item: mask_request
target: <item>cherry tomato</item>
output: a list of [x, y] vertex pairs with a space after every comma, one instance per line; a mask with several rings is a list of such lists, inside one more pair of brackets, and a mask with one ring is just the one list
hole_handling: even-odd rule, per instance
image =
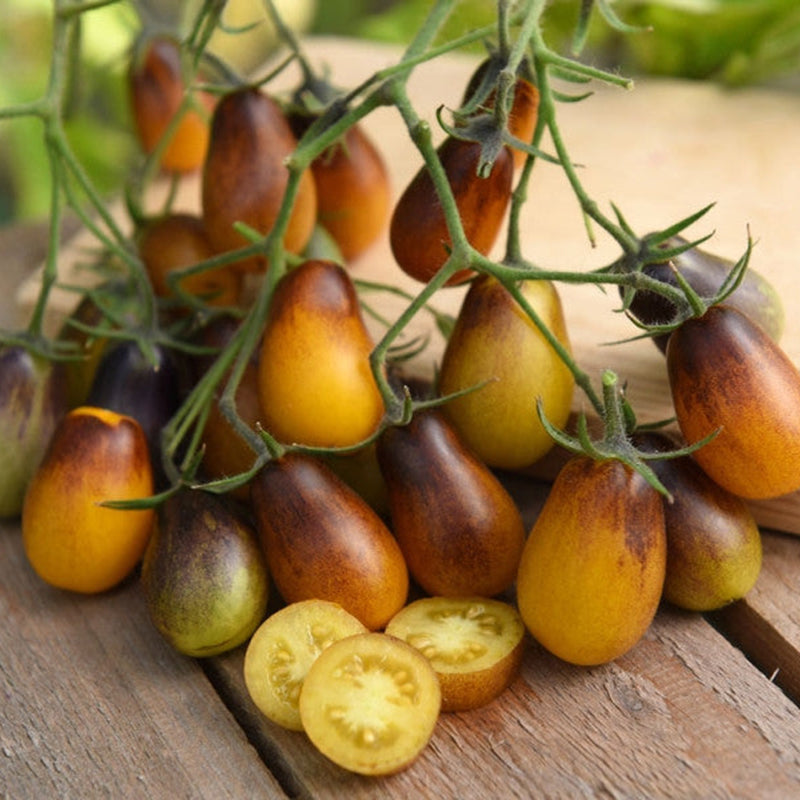
[[40, 463], [58, 423], [67, 410], [67, 403], [64, 391], [63, 371], [60, 365], [33, 354], [21, 346], [6, 345], [0, 348], [0, 446], [7, 456], [0, 481], [0, 517], [11, 517], [20, 513], [28, 484]]
[[[487, 382], [484, 386], [445, 404], [442, 410], [467, 445], [489, 466], [516, 470], [534, 463], [552, 448], [553, 440], [543, 427], [536, 412], [536, 400], [541, 400], [547, 419], [561, 429], [569, 417], [575, 378], [557, 353], [507, 290], [494, 277], [481, 275], [474, 281], [466, 295], [444, 353], [439, 373], [439, 393], [447, 395]], [[559, 295], [554, 285], [548, 281], [533, 280], [522, 283], [521, 292], [568, 353], [570, 345]]]
[[677, 419], [685, 441], [694, 443], [719, 430], [718, 436], [694, 452], [694, 458], [713, 480], [735, 494], [748, 499], [765, 499], [783, 495], [800, 488], [800, 371], [765, 331], [732, 306], [720, 305], [709, 308], [703, 316], [689, 319], [670, 335], [666, 353], [669, 382]]
[[[149, 154], [157, 147], [179, 109], [186, 91], [181, 69], [180, 45], [176, 40], [167, 36], [157, 36], [139, 44], [132, 59], [128, 76], [129, 91], [136, 131], [144, 151]], [[161, 157], [161, 166], [167, 171], [186, 172], [198, 169], [205, 159], [209, 138], [209, 122], [204, 112], [210, 112], [213, 102], [207, 94], [197, 94], [198, 101], [204, 107], [203, 111], [189, 109], [182, 117]]]
[[[656, 474], [672, 496], [672, 501], [664, 504], [667, 545], [667, 564], [663, 598], [684, 609], [703, 612], [717, 609], [746, 595], [754, 585], [761, 570], [762, 548], [760, 532], [747, 503], [712, 481], [689, 456], [649, 461]], [[639, 449], [665, 453], [675, 449], [676, 445], [670, 437], [659, 433], [636, 433], [633, 440]]]
[[[678, 286], [678, 281], [674, 270], [678, 270], [682, 276], [697, 293], [704, 297], [713, 297], [718, 291], [734, 265], [732, 261], [721, 258], [698, 248], [691, 248], [669, 261], [647, 265], [641, 270], [647, 275], [669, 285]], [[736, 308], [760, 325], [777, 342], [782, 334], [785, 320], [783, 306], [776, 290], [764, 276], [748, 266], [738, 287], [725, 299], [725, 304]], [[652, 291], [641, 290], [634, 293], [629, 309], [632, 315], [645, 324], [667, 324], [675, 318], [676, 308], [667, 298]], [[655, 344], [665, 353], [669, 333], [653, 337]], [[670, 247], [686, 244], [686, 240], [676, 235], [664, 245]], [[624, 288], [620, 286], [620, 294], [624, 294]]]
[[[373, 244], [384, 232], [388, 224], [391, 197], [388, 171], [382, 156], [362, 127], [357, 124], [347, 130], [340, 141], [332, 145], [312, 162], [312, 171], [316, 187], [318, 207], [317, 220], [334, 238], [345, 261], [353, 261]], [[297, 115], [290, 116], [290, 124], [299, 139], [314, 119]]]
[[387, 485], [392, 528], [414, 579], [428, 594], [446, 596], [491, 596], [505, 591], [513, 583], [525, 537], [525, 531], [519, 511], [509, 494], [488, 467], [467, 450], [453, 429], [437, 411], [418, 411], [408, 425], [390, 428], [383, 432], [377, 443], [378, 459]]
[[270, 572], [281, 596], [289, 603], [314, 598], [337, 602], [371, 630], [380, 629], [405, 603], [408, 591], [408, 571], [399, 546], [383, 522], [367, 503], [319, 460], [296, 452], [289, 452], [279, 458], [269, 461], [252, 480], [251, 503]]
[[518, 609], [530, 633], [548, 650], [565, 661], [580, 665], [594, 665], [612, 661], [632, 648], [644, 635], [657, 610], [665, 578], [666, 560], [666, 538], [662, 497], [638, 474], [617, 460], [595, 461], [582, 455], [570, 459], [559, 473], [525, 544], [516, 583]]
[[441, 695], [438, 679], [428, 660], [416, 649], [396, 638], [379, 633], [366, 633], [340, 639], [324, 650], [310, 666], [300, 694], [299, 708], [304, 730], [314, 745], [328, 758], [345, 769], [364, 775], [383, 775], [395, 773], [407, 767], [418, 757], [429, 741], [439, 716]]
[[199, 490], [183, 489], [171, 496], [159, 507], [153, 532], [144, 554], [141, 573], [141, 584], [150, 618], [161, 635], [179, 652], [194, 657], [207, 657], [226, 652], [247, 641], [264, 618], [269, 594], [269, 579], [263, 554], [254, 529], [239, 510], [225, 498]]
[[161, 469], [161, 431], [179, 407], [182, 395], [181, 378], [177, 359], [171, 351], [159, 345], [154, 346], [153, 353], [155, 360], [151, 362], [142, 351], [138, 343], [132, 340], [124, 340], [107, 349], [99, 362], [87, 400], [88, 405], [111, 410], [134, 418], [141, 426], [146, 436], [157, 482], [161, 483], [164, 476]]
[[[512, 102], [507, 121], [507, 129], [510, 134], [524, 143], [531, 143], [538, 118], [539, 90], [529, 78], [529, 66], [523, 61], [518, 69]], [[491, 56], [482, 62], [473, 74], [469, 82], [463, 98], [462, 105], [467, 103], [477, 93], [484, 97], [480, 105], [487, 110], [491, 110], [494, 106], [497, 90], [486, 91], [495, 85], [499, 71], [503, 66], [501, 60]], [[515, 165], [518, 169], [527, 157], [526, 151], [512, 147]]]
[[383, 401], [370, 366], [369, 358], [373, 345], [361, 314], [355, 288], [346, 270], [332, 261], [305, 261], [285, 274], [275, 289], [264, 330], [258, 365], [259, 390], [266, 429], [281, 442], [327, 447], [354, 445], [370, 436], [381, 422], [384, 412]]
[[518, 674], [524, 650], [525, 627], [516, 609], [506, 602], [478, 597], [453, 598], [424, 597], [404, 607], [386, 626], [385, 633], [400, 639], [417, 648], [431, 663], [438, 677], [442, 694], [442, 711], [463, 711], [486, 705], [508, 687]]
[[[294, 151], [297, 142], [281, 108], [270, 96], [256, 89], [246, 88], [232, 91], [218, 102], [212, 121], [211, 136], [202, 179], [202, 217], [210, 242], [216, 251], [225, 252], [245, 246], [248, 242], [234, 227], [234, 223], [241, 222], [264, 235], [272, 229], [282, 204], [289, 177], [284, 161]], [[284, 248], [293, 253], [301, 252], [312, 235], [317, 215], [316, 190], [312, 174], [309, 170], [302, 177], [283, 242]], [[244, 271], [260, 271], [266, 267], [264, 259], [256, 258], [237, 263], [236, 267]]]
[[[511, 195], [514, 167], [513, 158], [508, 148], [502, 149], [488, 177], [482, 179], [477, 172], [481, 155], [481, 147], [479, 143], [447, 137], [437, 151], [455, 199], [466, 238], [473, 247], [484, 255], [489, 253], [499, 233]], [[424, 283], [429, 281], [446, 261], [452, 244], [439, 198], [427, 168], [422, 167], [406, 188], [395, 206], [390, 223], [390, 244], [396, 263], [410, 276]], [[459, 270], [448, 280], [448, 285], [459, 284], [471, 276], [472, 270]]]
[[355, 617], [336, 603], [317, 599], [310, 599], [290, 604], [274, 613], [261, 623], [248, 644], [244, 660], [243, 674], [246, 687], [253, 702], [268, 719], [285, 728], [298, 731], [303, 729], [299, 708], [299, 698], [307, 672], [320, 653], [336, 641], [345, 637], [367, 632], [367, 628]]
[[[195, 215], [182, 213], [173, 213], [152, 220], [145, 225], [138, 235], [139, 254], [146, 268], [156, 294], [163, 298], [175, 297], [168, 281], [171, 273], [196, 265], [214, 256], [214, 251], [208, 239], [201, 219]], [[242, 281], [241, 275], [227, 266], [188, 275], [179, 282], [179, 288], [188, 293], [203, 300], [210, 306], [234, 306], [239, 298]]]
[[154, 513], [152, 509], [124, 510], [105, 507], [102, 502], [146, 498], [153, 493], [153, 478], [146, 438], [139, 423], [130, 417], [105, 409], [83, 406], [69, 412], [58, 425], [45, 456], [29, 485], [24, 501], [21, 523], [24, 548], [30, 564], [43, 580], [56, 587], [82, 593], [97, 593], [112, 588], [129, 575], [140, 561], [151, 533]]

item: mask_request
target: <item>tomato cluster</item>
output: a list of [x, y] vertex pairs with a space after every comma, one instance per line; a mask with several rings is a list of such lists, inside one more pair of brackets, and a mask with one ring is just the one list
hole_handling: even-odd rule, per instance
[[[203, 169], [199, 215], [167, 211], [139, 222], [132, 242], [158, 316], [147, 328], [134, 301], [143, 288], [109, 282], [82, 301], [59, 341], [71, 341], [85, 358], [54, 366], [9, 346], [0, 353], [0, 387], [6, 442], [23, 456], [0, 494], [0, 514], [21, 514], [24, 549], [34, 570], [52, 586], [85, 594], [106, 591], [140, 570], [140, 582], [155, 628], [182, 654], [205, 658], [246, 644], [244, 679], [254, 703], [273, 723], [301, 731], [328, 757], [355, 773], [388, 774], [409, 765], [429, 740], [440, 712], [472, 710], [493, 700], [516, 679], [529, 633], [541, 646], [569, 663], [595, 666], [621, 657], [643, 637], [662, 600], [702, 612], [742, 598], [757, 581], [762, 541], [745, 499], [775, 497], [800, 488], [800, 373], [776, 343], [782, 323], [779, 301], [766, 280], [739, 265], [725, 264], [682, 239], [671, 239], [645, 263], [616, 265], [624, 305], [662, 348], [679, 431], [652, 433], [637, 428], [614, 379], [604, 382], [603, 440], [593, 442], [579, 419], [574, 438], [568, 433], [578, 375], [556, 282], [529, 270], [480, 269], [480, 258], [451, 261], [453, 252], [487, 255], [502, 228], [527, 144], [537, 128], [538, 92], [530, 74], [519, 73], [503, 131], [493, 111], [502, 63], [491, 57], [473, 75], [455, 126], [391, 208], [386, 166], [378, 149], [355, 122], [296, 175], [286, 166], [304, 140], [326, 126], [325, 113], [288, 108], [260, 87], [236, 87], [206, 106], [210, 119], [184, 103], [180, 53], [172, 39], [157, 39], [135, 55], [130, 84], [141, 144], [169, 171]], [[471, 281], [427, 396], [413, 395], [400, 366], [377, 358], [350, 263], [385, 234], [399, 267], [426, 285], [447, 268], [447, 285]], [[525, 470], [541, 460], [558, 443], [578, 451], [561, 469], [531, 530], [495, 470]], [[338, 245], [339, 257], [323, 258], [308, 249], [316, 227], [323, 227]], [[167, 436], [175, 420], [194, 422], [193, 436]], [[195, 418], [181, 414], [203, 395], [206, 401]], [[260, 247], [275, 229], [282, 233], [280, 247]], [[51, 372], [67, 371], [65, 398]], [[252, 285], [267, 302], [247, 304]], [[502, 142], [486, 165], [487, 141]], [[124, 336], [135, 326], [160, 336]], [[281, 610], [268, 612], [271, 584]]]

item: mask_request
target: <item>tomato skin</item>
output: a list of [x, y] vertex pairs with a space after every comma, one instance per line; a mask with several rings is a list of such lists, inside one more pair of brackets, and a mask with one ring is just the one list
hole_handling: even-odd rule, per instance
[[[484, 255], [489, 253], [500, 231], [511, 196], [514, 167], [513, 158], [508, 147], [502, 149], [488, 177], [483, 179], [476, 174], [482, 150], [479, 143], [447, 137], [437, 151], [452, 190], [467, 239], [474, 248]], [[396, 263], [410, 276], [424, 283], [428, 282], [446, 261], [451, 241], [440, 202], [428, 170], [424, 165], [408, 185], [394, 208], [390, 224], [390, 244]], [[448, 280], [447, 285], [455, 285], [471, 277], [472, 270], [459, 270]]]
[[312, 260], [292, 269], [281, 279], [275, 289], [264, 330], [258, 365], [259, 391], [266, 429], [280, 441], [325, 447], [354, 445], [371, 435], [381, 422], [384, 412], [383, 400], [370, 367], [369, 358], [373, 345], [361, 314], [354, 285], [345, 269], [332, 261]]
[[[537, 397], [541, 399], [546, 416], [556, 427], [563, 428], [569, 416], [575, 377], [508, 291], [494, 277], [483, 275], [475, 279], [466, 295], [443, 355], [439, 375], [439, 394], [447, 395], [490, 380], [481, 388], [446, 403], [442, 410], [467, 445], [487, 464], [495, 468], [516, 469], [528, 466], [544, 456], [553, 447], [553, 441], [540, 422], [536, 410]], [[560, 299], [556, 287], [548, 281], [530, 280], [522, 285], [525, 298], [568, 352], [570, 344]]]
[[[673, 500], [664, 504], [667, 545], [667, 564], [663, 598], [686, 610], [705, 612], [715, 610], [745, 596], [757, 580], [762, 565], [762, 546], [760, 532], [749, 508], [743, 500], [712, 481], [689, 456], [649, 461], [660, 481], [671, 493]], [[648, 452], [668, 452], [677, 448], [669, 437], [658, 432], [636, 433], [633, 438], [637, 447]]]
[[[180, 107], [186, 89], [181, 72], [179, 43], [168, 36], [156, 36], [140, 46], [142, 52], [135, 53], [128, 73], [128, 86], [136, 132], [145, 153], [151, 153], [157, 146]], [[206, 155], [209, 138], [209, 122], [198, 110], [189, 109], [184, 115], [161, 157], [161, 166], [168, 171], [189, 172], [200, 168]], [[198, 95], [210, 112], [213, 100], [206, 95]]]
[[632, 648], [645, 633], [657, 610], [665, 578], [666, 558], [666, 538], [662, 498], [642, 477], [614, 459], [600, 462], [581, 456], [571, 458], [559, 473], [529, 535], [520, 562], [516, 588], [518, 609], [530, 633], [548, 650], [565, 661], [580, 665], [595, 665], [612, 661]]
[[179, 652], [194, 657], [208, 657], [229, 651], [247, 640], [265, 617], [269, 593], [269, 582], [266, 564], [254, 529], [234, 507], [223, 498], [198, 490], [184, 489], [171, 496], [158, 510], [154, 528], [143, 557], [140, 581], [150, 617], [160, 634]]
[[[388, 226], [391, 198], [389, 174], [383, 158], [373, 141], [357, 123], [347, 130], [340, 141], [332, 145], [314, 160], [311, 167], [317, 194], [317, 221], [331, 234], [346, 262], [355, 260], [381, 236]], [[314, 118], [291, 115], [290, 122], [298, 140], [311, 124]]]
[[[241, 221], [262, 234], [268, 234], [277, 218], [288, 182], [289, 173], [283, 161], [293, 153], [297, 143], [282, 109], [270, 96], [256, 89], [245, 88], [232, 91], [219, 101], [212, 119], [210, 143], [202, 178], [202, 216], [208, 237], [217, 252], [227, 252], [244, 246], [249, 242], [233, 228], [234, 222]], [[300, 253], [310, 238], [316, 221], [317, 209], [316, 189], [311, 171], [307, 171], [302, 177], [283, 242], [284, 247], [291, 253]], [[263, 258], [254, 258], [233, 265], [243, 271], [263, 271], [266, 266]]]
[[427, 410], [416, 413], [408, 425], [386, 429], [378, 440], [377, 453], [388, 491], [392, 530], [400, 545], [412, 576], [428, 594], [448, 597], [478, 595], [489, 597], [505, 591], [513, 583], [526, 533], [519, 511], [508, 493], [491, 471], [464, 446], [452, 428], [437, 411]]
[[668, 376], [677, 419], [685, 441], [693, 443], [721, 428], [719, 433], [712, 441], [695, 451], [694, 458], [712, 479], [733, 493], [748, 499], [766, 499], [780, 496], [800, 488], [800, 372], [778, 345], [755, 323], [731, 306], [721, 305], [709, 308], [703, 316], [688, 320], [670, 336], [666, 353]]
[[159, 345], [154, 346], [155, 364], [149, 361], [135, 340], [125, 340], [107, 349], [103, 354], [96, 371], [86, 404], [114, 411], [134, 418], [141, 425], [147, 440], [156, 476], [159, 481], [163, 478], [161, 471], [161, 431], [179, 407], [182, 395], [181, 380], [178, 362], [172, 352]]
[[67, 399], [64, 391], [63, 368], [59, 365], [32, 354], [23, 347], [7, 345], [0, 348], [0, 447], [8, 455], [0, 483], [0, 518], [16, 516], [20, 513], [27, 486], [43, 458], [51, 437], [67, 408]]
[[[206, 234], [203, 222], [198, 216], [185, 213], [172, 213], [150, 221], [141, 230], [137, 239], [139, 254], [146, 268], [155, 292], [160, 297], [169, 298], [175, 296], [168, 282], [170, 273], [192, 266], [213, 257], [215, 253]], [[179, 283], [181, 290], [204, 300], [210, 306], [234, 306], [239, 298], [242, 281], [241, 275], [229, 267], [225, 266], [183, 278]]]
[[81, 593], [101, 593], [118, 584], [132, 572], [143, 554], [151, 532], [154, 513], [152, 509], [120, 510], [100, 506], [103, 501], [139, 499], [153, 494], [153, 478], [146, 438], [139, 424], [130, 417], [102, 409], [82, 405], [63, 417], [52, 438], [47, 453], [29, 485], [24, 501], [21, 523], [24, 548], [30, 564], [43, 580], [56, 587]]
[[382, 521], [366, 502], [320, 461], [309, 456], [291, 452], [268, 462], [252, 481], [251, 502], [270, 573], [281, 596], [288, 603], [314, 598], [337, 602], [371, 630], [380, 629], [404, 605], [408, 591], [408, 572], [400, 548]]
[[[702, 297], [711, 297], [715, 295], [734, 266], [733, 262], [697, 248], [692, 248], [668, 261], [649, 265], [643, 268], [644, 273], [664, 283], [674, 286], [679, 285], [672, 266], [677, 269], [693, 289]], [[764, 276], [748, 266], [739, 285], [725, 300], [725, 304], [736, 308], [762, 327], [775, 341], [779, 341], [783, 331], [785, 319], [781, 300], [775, 289]], [[634, 294], [629, 310], [638, 320], [647, 324], [664, 324], [673, 320], [676, 310], [674, 305], [665, 297], [642, 289]], [[669, 333], [652, 338], [661, 351], [665, 353]], [[674, 237], [666, 246], [675, 246], [688, 243], [681, 237]]]

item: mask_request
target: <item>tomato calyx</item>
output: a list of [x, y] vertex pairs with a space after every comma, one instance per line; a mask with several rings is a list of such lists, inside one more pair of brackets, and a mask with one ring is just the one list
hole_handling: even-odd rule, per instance
[[557, 444], [573, 454], [584, 455], [597, 461], [618, 460], [643, 477], [650, 486], [662, 494], [671, 503], [672, 495], [648, 463], [649, 461], [676, 458], [693, 453], [718, 435], [719, 429], [691, 445], [666, 452], [654, 452], [637, 448], [632, 436], [638, 428], [635, 415], [615, 372], [607, 368], [602, 375], [603, 401], [603, 434], [601, 438], [592, 438], [586, 414], [582, 412], [576, 416], [576, 434], [572, 435], [555, 427], [546, 417], [541, 401], [537, 401], [537, 413], [544, 428]]
[[[707, 207], [665, 230], [651, 233], [642, 237], [636, 252], [626, 254], [608, 267], [599, 271], [624, 278], [619, 284], [623, 304], [621, 309], [635, 326], [644, 332], [638, 338], [652, 338], [667, 337], [689, 319], [703, 316], [709, 307], [723, 303], [739, 288], [747, 273], [754, 244], [748, 232], [747, 243], [744, 253], [730, 268], [715, 292], [698, 291], [682, 271], [682, 266], [691, 267], [687, 260], [697, 248], [711, 238], [712, 233], [691, 241], [678, 236], [681, 231], [705, 213], [711, 206]], [[658, 304], [662, 313], [669, 309], [673, 315], [669, 320], [656, 322], [637, 315], [635, 301], [638, 296], [649, 295]], [[671, 280], [663, 280], [647, 271], [655, 265], [669, 267]]]

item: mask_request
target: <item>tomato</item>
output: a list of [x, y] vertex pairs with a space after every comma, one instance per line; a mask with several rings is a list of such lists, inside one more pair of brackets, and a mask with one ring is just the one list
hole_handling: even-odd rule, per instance
[[0, 448], [7, 455], [0, 480], [0, 517], [16, 516], [21, 511], [26, 488], [43, 457], [55, 428], [67, 409], [62, 367], [30, 352], [21, 346], [8, 345], [0, 347]]
[[153, 478], [146, 438], [139, 424], [130, 417], [105, 409], [83, 406], [69, 412], [59, 423], [43, 460], [30, 482], [23, 505], [21, 524], [25, 553], [32, 567], [43, 580], [56, 587], [82, 593], [98, 593], [116, 586], [133, 571], [145, 550], [152, 528], [154, 512], [150, 509], [123, 510], [104, 507], [102, 502], [146, 498], [153, 492]]
[[[332, 145], [312, 162], [312, 171], [316, 187], [318, 207], [317, 220], [334, 238], [345, 261], [353, 261], [373, 244], [384, 232], [388, 224], [391, 196], [388, 170], [381, 154], [360, 125], [356, 124], [347, 130], [340, 141]], [[297, 138], [301, 136], [313, 121], [313, 117], [304, 117], [296, 114], [289, 119]]]
[[409, 425], [390, 428], [383, 432], [377, 443], [378, 460], [387, 486], [392, 528], [414, 579], [428, 594], [446, 596], [491, 596], [507, 590], [513, 583], [526, 534], [519, 511], [511, 497], [489, 468], [466, 449], [451, 426], [434, 409], [416, 412]]
[[[272, 229], [281, 207], [290, 175], [284, 163], [296, 148], [296, 140], [281, 107], [270, 96], [256, 89], [246, 88], [232, 91], [220, 100], [213, 116], [208, 154], [204, 166], [202, 184], [202, 217], [209, 240], [216, 251], [225, 252], [245, 246], [249, 242], [233, 228], [235, 222], [242, 222], [265, 236]], [[316, 191], [312, 174], [308, 171], [303, 174], [282, 245], [293, 254], [301, 252], [310, 238], [316, 221], [317, 209]], [[254, 258], [234, 265], [243, 271], [262, 271], [266, 265], [262, 258]]]
[[[478, 276], [467, 292], [443, 356], [439, 373], [439, 394], [448, 395], [489, 381], [481, 388], [446, 403], [442, 410], [469, 448], [491, 467], [517, 469], [533, 464], [552, 448], [553, 440], [543, 427], [536, 411], [537, 400], [541, 400], [546, 417], [558, 428], [563, 428], [569, 416], [575, 380], [570, 370], [509, 292], [492, 276]], [[548, 281], [530, 280], [522, 284], [521, 291], [530, 305], [568, 353], [570, 345], [560, 299], [556, 287]]]
[[152, 363], [142, 351], [138, 343], [132, 340], [124, 340], [105, 350], [98, 365], [86, 403], [93, 406], [110, 410], [133, 417], [141, 425], [146, 437], [158, 483], [164, 478], [161, 469], [161, 431], [180, 406], [182, 394], [180, 370], [176, 356], [164, 346], [154, 345], [153, 352], [155, 359]]
[[405, 603], [408, 591], [408, 571], [398, 544], [381, 519], [362, 498], [319, 460], [299, 453], [288, 452], [281, 457], [269, 461], [252, 480], [251, 504], [270, 573], [281, 596], [289, 603], [314, 598], [337, 602], [371, 630], [380, 629]]
[[[651, 461], [650, 465], [674, 499], [664, 505], [667, 546], [667, 563], [663, 597], [671, 603], [688, 610], [705, 612], [717, 609], [746, 595], [754, 585], [761, 570], [762, 558], [761, 534], [751, 512], [745, 502], [712, 481], [689, 456]], [[638, 448], [654, 452], [670, 452], [677, 447], [670, 438], [662, 433], [636, 433], [634, 440]]]
[[170, 497], [159, 507], [153, 532], [144, 554], [141, 575], [141, 584], [150, 617], [158, 631], [178, 652], [195, 657], [207, 657], [229, 651], [247, 640], [265, 617], [269, 593], [269, 581], [265, 561], [254, 529], [227, 500], [200, 490], [183, 489]]
[[369, 359], [373, 344], [362, 317], [355, 289], [346, 269], [333, 262], [313, 260], [292, 269], [279, 281], [274, 293], [266, 322], [259, 356], [258, 381], [265, 428], [281, 442], [327, 447], [354, 445], [370, 436], [378, 427], [384, 415], [383, 400], [372, 372]]
[[[478, 172], [481, 155], [481, 144], [448, 136], [437, 151], [455, 199], [466, 238], [478, 252], [487, 255], [496, 241], [510, 200], [514, 170], [513, 158], [508, 147], [502, 149], [487, 178], [479, 177]], [[410, 276], [422, 282], [428, 282], [445, 263], [452, 243], [438, 195], [427, 168], [423, 166], [405, 189], [394, 208], [390, 224], [390, 244], [396, 263]], [[446, 283], [453, 285], [462, 282], [471, 276], [472, 270], [458, 270]]]
[[545, 648], [563, 660], [580, 665], [594, 665], [612, 661], [632, 648], [644, 635], [657, 610], [665, 578], [666, 560], [666, 533], [661, 495], [647, 484], [644, 478], [617, 460], [596, 461], [584, 456], [575, 456], [562, 468], [528, 537], [519, 566], [516, 586], [518, 609], [529, 631]]
[[696, 451], [693, 457], [713, 480], [735, 494], [748, 499], [765, 499], [783, 495], [800, 488], [800, 372], [770, 336], [743, 314], [731, 306], [721, 305], [709, 308], [703, 316], [689, 319], [670, 335], [666, 353], [669, 382], [677, 419], [685, 441], [694, 443], [719, 430], [719, 435]]
[[442, 711], [463, 711], [486, 705], [508, 687], [518, 674], [524, 650], [525, 626], [516, 609], [506, 602], [478, 597], [453, 598], [424, 597], [404, 607], [386, 626], [385, 633], [400, 639], [419, 649], [431, 663], [438, 677], [442, 695]]
[[[507, 129], [510, 134], [524, 143], [528, 143], [532, 141], [538, 117], [539, 97], [539, 90], [529, 78], [527, 63], [523, 61], [517, 71], [517, 77], [507, 121]], [[504, 66], [500, 59], [491, 56], [482, 62], [473, 74], [469, 82], [462, 101], [462, 106], [476, 95], [481, 101], [481, 106], [486, 110], [493, 110], [496, 97], [496, 90], [486, 91], [495, 85], [500, 71]], [[517, 148], [512, 148], [515, 166], [520, 168], [527, 156], [526, 152]]]
[[68, 407], [74, 408], [85, 404], [100, 361], [111, 339], [99, 333], [90, 332], [72, 324], [73, 321], [93, 329], [119, 330], [120, 325], [135, 325], [140, 310], [138, 306], [140, 298], [128, 280], [113, 278], [98, 286], [93, 292], [84, 294], [58, 333], [58, 339], [63, 343], [72, 343], [75, 347], [75, 357], [63, 362], [63, 368]]
[[[167, 36], [157, 36], [139, 44], [131, 61], [128, 76], [128, 87], [137, 136], [145, 152], [150, 154], [158, 145], [181, 106], [186, 89], [182, 75], [180, 45], [176, 40]], [[210, 112], [213, 102], [208, 95], [198, 94], [198, 102], [202, 104], [203, 110], [189, 109], [183, 115], [161, 157], [161, 166], [167, 171], [186, 172], [198, 169], [204, 161], [209, 141], [209, 123], [203, 111]]]
[[[710, 298], [715, 295], [734, 266], [733, 262], [697, 248], [692, 248], [668, 261], [648, 265], [643, 268], [643, 273], [661, 282], [674, 286], [678, 285], [675, 268], [699, 295]], [[748, 267], [745, 271], [740, 284], [725, 300], [725, 304], [736, 308], [762, 327], [777, 342], [781, 337], [785, 322], [783, 305], [777, 291], [763, 275]], [[629, 309], [632, 315], [647, 325], [666, 324], [674, 320], [677, 309], [667, 298], [652, 291], [641, 290], [634, 293]], [[669, 333], [652, 337], [657, 346], [665, 353]], [[688, 244], [684, 238], [676, 236], [666, 242], [664, 246], [673, 247]], [[625, 288], [620, 285], [620, 295], [624, 294]]]
[[[146, 268], [155, 292], [159, 297], [170, 298], [174, 295], [168, 281], [171, 273], [193, 266], [213, 257], [215, 253], [208, 239], [201, 219], [195, 215], [183, 213], [171, 213], [150, 221], [140, 231], [137, 242], [140, 256]], [[234, 306], [239, 298], [242, 281], [241, 275], [229, 267], [225, 266], [187, 276], [179, 282], [179, 288], [185, 292], [201, 299], [211, 306]]]
[[305, 678], [311, 665], [322, 652], [339, 639], [367, 632], [367, 628], [338, 604], [323, 600], [311, 599], [290, 604], [272, 614], [262, 622], [251, 638], [245, 653], [243, 672], [246, 687], [253, 702], [268, 719], [285, 728], [298, 731], [303, 729], [299, 708], [299, 699]]
[[383, 775], [395, 773], [409, 766], [427, 745], [437, 722], [441, 703], [441, 693], [436, 675], [429, 662], [418, 650], [395, 638], [379, 633], [367, 633], [340, 639], [324, 650], [310, 666], [300, 694], [299, 707], [303, 726], [312, 743], [328, 758], [345, 769], [364, 775]]

